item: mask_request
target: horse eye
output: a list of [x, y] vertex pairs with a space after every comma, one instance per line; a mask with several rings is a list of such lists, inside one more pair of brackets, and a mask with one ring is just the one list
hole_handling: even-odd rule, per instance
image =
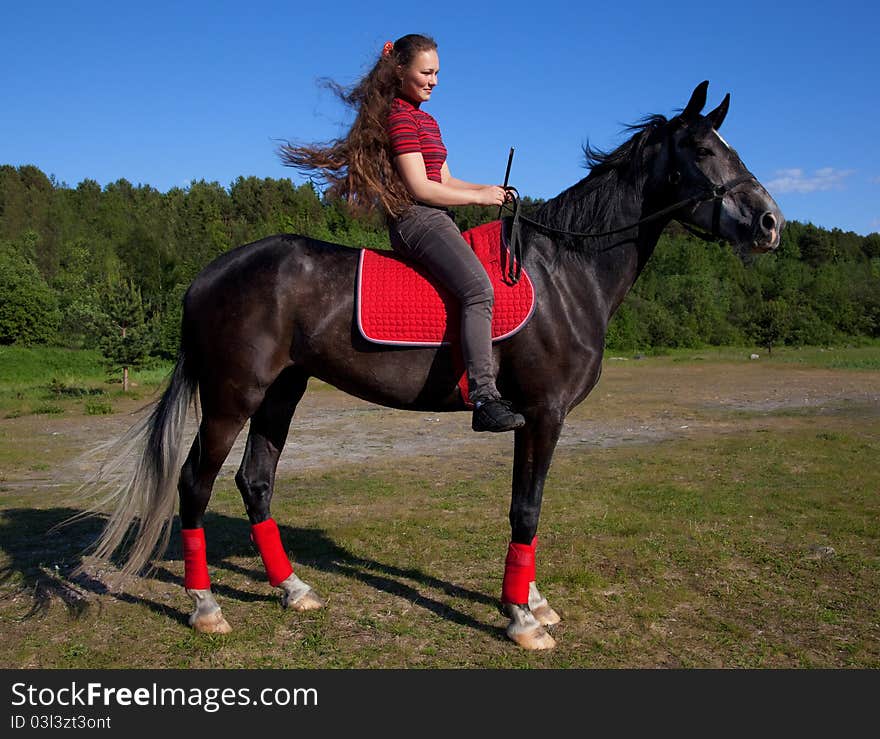
[[705, 157], [712, 156], [713, 152], [709, 149], [704, 147], [698, 147], [696, 152], [698, 157]]

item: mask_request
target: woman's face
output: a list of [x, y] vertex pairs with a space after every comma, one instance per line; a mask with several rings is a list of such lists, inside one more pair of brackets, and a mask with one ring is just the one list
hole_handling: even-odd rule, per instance
[[416, 105], [429, 100], [433, 89], [437, 84], [437, 76], [439, 72], [439, 58], [436, 50], [425, 50], [417, 53], [409, 66], [400, 68], [401, 82], [401, 96]]

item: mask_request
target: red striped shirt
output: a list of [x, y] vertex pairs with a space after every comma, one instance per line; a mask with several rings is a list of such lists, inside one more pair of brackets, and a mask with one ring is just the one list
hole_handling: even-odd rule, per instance
[[391, 145], [392, 157], [402, 154], [420, 152], [423, 157], [428, 179], [437, 182], [442, 182], [441, 169], [447, 158], [447, 150], [444, 146], [437, 121], [431, 116], [402, 98], [394, 98], [387, 122], [387, 129]]

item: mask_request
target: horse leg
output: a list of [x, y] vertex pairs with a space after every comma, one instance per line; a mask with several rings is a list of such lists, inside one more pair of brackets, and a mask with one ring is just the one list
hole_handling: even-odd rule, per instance
[[529, 609], [542, 626], [550, 626], [558, 623], [562, 620], [556, 611], [550, 606], [546, 598], [542, 596], [538, 589], [535, 581], [531, 581], [529, 588], [529, 594], [528, 601]]
[[179, 482], [180, 514], [185, 560], [185, 588], [188, 595], [194, 600], [196, 608], [189, 618], [190, 625], [198, 632], [228, 634], [232, 629], [223, 616], [211, 590], [207, 567], [203, 519], [216, 477], [238, 434], [243, 426], [243, 421], [238, 417], [226, 417], [204, 415], [198, 433], [182, 468]]
[[549, 649], [555, 647], [555, 641], [544, 627], [559, 622], [559, 617], [540, 594], [535, 583], [535, 558], [536, 538], [544, 485], [555, 447], [562, 429], [564, 414], [555, 415], [546, 411], [539, 416], [528, 418], [526, 426], [515, 432], [515, 445], [512, 499], [510, 511], [511, 539], [506, 560], [502, 596], [503, 611], [511, 618], [506, 634], [519, 645], [532, 650]]
[[284, 607], [299, 611], [316, 610], [324, 604], [312, 588], [297, 577], [283, 548], [277, 526], [270, 513], [277, 464], [285, 443], [294, 411], [306, 389], [308, 377], [292, 367], [281, 374], [269, 388], [262, 403], [251, 419], [249, 433], [242, 461], [235, 478], [252, 527], [252, 538], [259, 550], [271, 585], [283, 590], [282, 603]]

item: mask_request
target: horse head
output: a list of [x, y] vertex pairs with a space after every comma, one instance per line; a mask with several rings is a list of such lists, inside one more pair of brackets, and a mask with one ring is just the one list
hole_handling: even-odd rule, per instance
[[728, 112], [730, 97], [728, 93], [719, 106], [705, 115], [700, 114], [706, 104], [708, 81], [704, 81], [695, 88], [688, 103], [679, 115], [670, 120], [668, 126], [668, 151], [661, 185], [669, 202], [687, 201], [687, 205], [675, 213], [677, 220], [710, 232], [714, 237], [726, 240], [743, 256], [750, 252], [765, 252], [777, 249], [785, 220], [777, 204], [760, 182], [749, 172], [737, 153], [720, 135], [719, 130]]

